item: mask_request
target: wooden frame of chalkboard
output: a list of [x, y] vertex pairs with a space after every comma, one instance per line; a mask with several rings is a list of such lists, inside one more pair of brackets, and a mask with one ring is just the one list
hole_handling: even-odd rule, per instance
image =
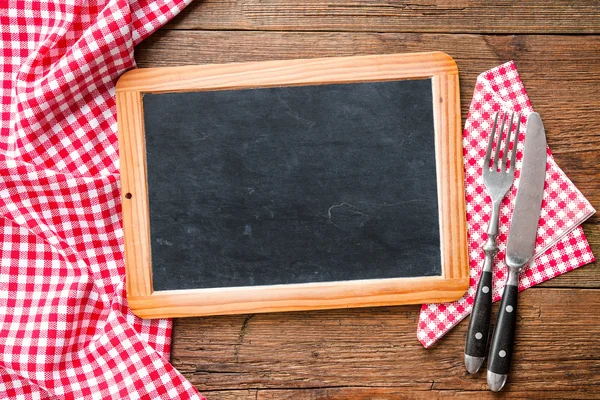
[[[175, 67], [130, 70], [120, 78], [116, 90], [121, 176], [122, 208], [125, 245], [126, 285], [129, 306], [136, 315], [145, 318], [180, 317], [210, 315], [376, 306], [452, 301], [463, 295], [469, 283], [459, 90], [458, 70], [453, 59], [443, 52], [380, 55]], [[149, 205], [143, 108], [143, 94], [171, 93], [368, 82], [379, 82], [428, 78], [432, 81], [436, 169], [439, 213], [442, 274], [437, 276], [377, 279], [256, 286], [154, 291], [153, 286]]]

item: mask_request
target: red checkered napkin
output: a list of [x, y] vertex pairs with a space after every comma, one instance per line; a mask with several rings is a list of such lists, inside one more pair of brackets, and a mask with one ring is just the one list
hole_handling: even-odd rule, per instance
[[[496, 241], [499, 247], [493, 271], [493, 302], [500, 299], [505, 283], [507, 271], [504, 259], [510, 224], [522, 164], [524, 135], [527, 116], [533, 111], [524, 87], [513, 62], [509, 62], [481, 74], [477, 80], [474, 94], [465, 125], [463, 137], [469, 256], [470, 262], [470, 287], [464, 296], [457, 301], [450, 303], [422, 305], [417, 332], [418, 340], [426, 347], [431, 346], [447, 332], [471, 312], [476, 288], [482, 269], [484, 257], [482, 246], [487, 238], [486, 231], [491, 211], [491, 200], [484, 187], [481, 171], [495, 112], [518, 112], [523, 114], [517, 154], [515, 183], [503, 201], [500, 210], [499, 234]], [[548, 149], [547, 173], [534, 261], [521, 272], [519, 287], [520, 291], [593, 261], [594, 257], [583, 232], [579, 225], [596, 211], [574, 185], [558, 167]], [[542, 119], [551, 119], [551, 115], [542, 115]]]
[[119, 190], [119, 168], [114, 91], [116, 81], [120, 74], [134, 66], [133, 47], [179, 12], [191, 0], [9, 1], [0, 6], [0, 183], [0, 399], [169, 399], [202, 398], [191, 384], [169, 364], [171, 324], [170, 320], [140, 320], [127, 308], [124, 285], [123, 239]]

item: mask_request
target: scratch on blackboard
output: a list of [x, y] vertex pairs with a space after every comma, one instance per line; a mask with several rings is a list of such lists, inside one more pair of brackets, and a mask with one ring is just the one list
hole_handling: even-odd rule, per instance
[[278, 92], [276, 95], [281, 104], [285, 105], [285, 106], [289, 111], [286, 113], [291, 116], [298, 121], [304, 122], [308, 124], [309, 129], [310, 129], [316, 125], [316, 122], [314, 121], [303, 118], [297, 113], [299, 112], [294, 111], [284, 99], [283, 100]]
[[361, 222], [360, 227], [364, 226], [364, 224], [370, 217], [366, 214], [357, 209], [354, 205], [344, 202], [341, 203], [332, 205], [328, 210], [327, 213], [328, 218], [328, 222], [334, 225], [334, 226], [338, 226], [332, 221], [332, 210], [336, 208], [345, 206], [350, 208], [349, 212], [350, 211], [353, 214], [364, 216], [366, 219], [365, 221]]
[[395, 147], [399, 148], [403, 147], [406, 142], [413, 137], [414, 133], [415, 132], [411, 130], [409, 134], [407, 136], [403, 136], [401, 141], [400, 142], [395, 144]]
[[[267, 206], [263, 206], [263, 207], [269, 214], [271, 219], [273, 219], [275, 215], [274, 211], [272, 210]], [[273, 201], [270, 202], [273, 203]]]
[[255, 141], [255, 143], [260, 143], [265, 141], [268, 140], [268, 135], [264, 134], [262, 135], [260, 135]]

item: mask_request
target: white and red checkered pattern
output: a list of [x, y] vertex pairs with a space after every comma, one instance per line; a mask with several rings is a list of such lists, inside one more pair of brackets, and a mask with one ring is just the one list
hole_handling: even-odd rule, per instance
[[124, 282], [123, 240], [119, 191], [119, 170], [114, 91], [116, 80], [123, 72], [135, 66], [133, 47], [183, 9], [190, 0], [103, 0], [93, 1], [67, 0], [58, 2], [9, 0], [0, 6], [0, 177], [0, 380], [0, 399], [99, 399], [202, 398], [188, 381], [169, 364], [171, 324], [169, 320], [141, 320], [132, 314], [126, 304]]
[[[500, 300], [505, 283], [507, 270], [504, 259], [514, 201], [517, 191], [520, 170], [522, 163], [524, 134], [527, 116], [533, 111], [524, 87], [513, 62], [509, 62], [482, 74], [478, 77], [473, 98], [465, 124], [463, 139], [470, 273], [470, 287], [465, 295], [457, 301], [451, 303], [423, 305], [417, 330], [418, 340], [428, 348], [471, 312], [475, 292], [482, 269], [484, 257], [482, 246], [487, 238], [486, 230], [491, 211], [491, 200], [484, 186], [481, 171], [495, 112], [517, 112], [522, 113], [514, 184], [501, 204], [498, 243], [499, 249], [493, 271], [493, 301]], [[534, 262], [524, 269], [520, 276], [519, 290], [525, 289], [595, 260], [580, 224], [596, 211], [574, 185], [558, 167], [548, 149], [547, 173]], [[541, 115], [542, 119], [551, 119], [551, 115]]]

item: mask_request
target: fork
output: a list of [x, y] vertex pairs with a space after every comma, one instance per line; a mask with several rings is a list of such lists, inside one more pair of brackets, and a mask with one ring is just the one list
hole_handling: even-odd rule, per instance
[[[512, 185], [514, 179], [516, 147], [520, 125], [520, 114], [517, 118], [518, 124], [514, 134], [514, 142], [512, 154], [510, 160], [510, 165], [507, 170], [507, 160], [512, 129], [515, 115], [513, 111], [504, 143], [504, 149], [500, 165], [498, 166], [501, 145], [508, 113], [503, 113], [500, 130], [497, 131], [499, 113], [496, 113], [483, 164], [482, 173], [485, 187], [492, 200], [492, 212], [487, 231], [487, 240], [482, 247], [485, 254], [483, 269], [475, 295], [475, 299], [467, 333], [464, 358], [467, 371], [472, 374], [476, 373], [482, 365], [485, 358], [489, 336], [492, 302], [492, 270], [494, 257], [498, 251], [496, 240], [498, 234], [499, 212], [501, 202]], [[490, 160], [495, 136], [497, 137], [493, 162], [490, 168]]]

